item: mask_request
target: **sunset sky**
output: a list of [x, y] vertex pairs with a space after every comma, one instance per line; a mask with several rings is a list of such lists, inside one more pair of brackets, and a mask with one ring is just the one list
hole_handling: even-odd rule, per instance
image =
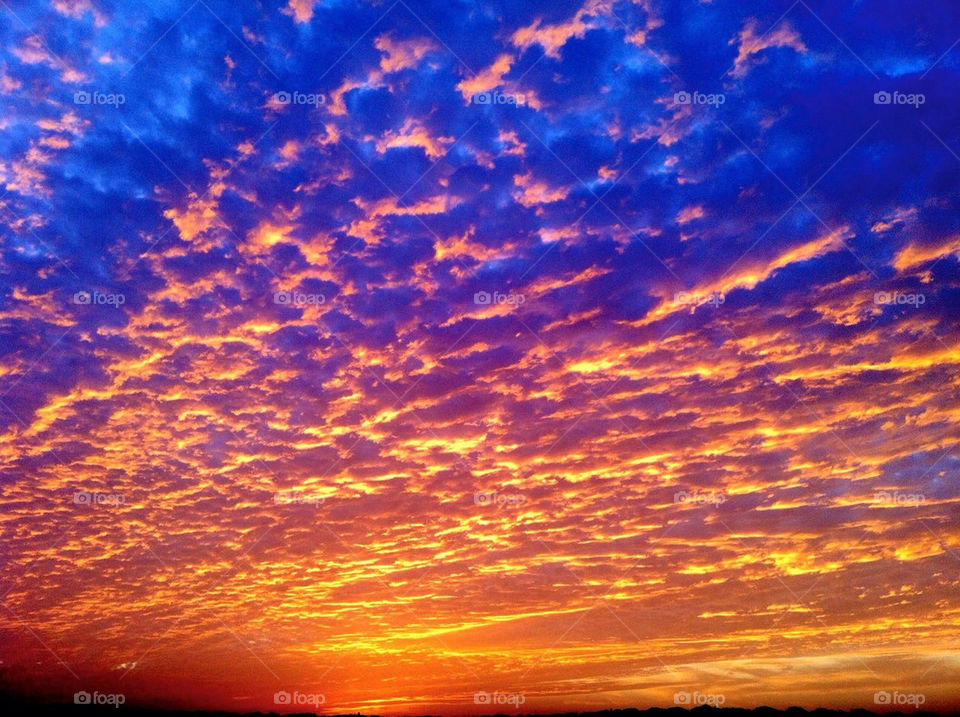
[[878, 701], [877, 694], [922, 696], [924, 710], [960, 707], [960, 4], [951, 0], [479, 0], [0, 0], [0, 694], [73, 704], [77, 692], [123, 695], [126, 708], [461, 714], [690, 705], [914, 708]]

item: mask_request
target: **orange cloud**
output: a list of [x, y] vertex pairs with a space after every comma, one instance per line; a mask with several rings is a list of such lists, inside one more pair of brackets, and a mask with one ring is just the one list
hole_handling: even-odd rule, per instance
[[528, 207], [559, 201], [566, 198], [568, 190], [566, 186], [556, 187], [551, 187], [545, 182], [534, 178], [532, 171], [524, 174], [513, 175], [514, 184], [520, 191], [514, 193], [514, 198], [521, 204]]
[[42, 64], [61, 71], [60, 76], [61, 80], [68, 83], [77, 83], [85, 81], [86, 77], [83, 73], [68, 65], [61, 59], [53, 56], [47, 49], [40, 38], [35, 35], [26, 37], [22, 46], [11, 48], [11, 53], [27, 64]]
[[583, 21], [579, 12], [575, 18], [565, 23], [543, 26], [541, 20], [537, 20], [529, 26], [515, 31], [511, 38], [512, 43], [522, 49], [526, 49], [535, 44], [541, 45], [547, 55], [556, 59], [560, 59], [560, 50], [570, 38], [575, 37], [582, 38], [591, 25]]
[[382, 153], [391, 148], [400, 147], [421, 147], [431, 159], [436, 159], [444, 155], [447, 148], [455, 141], [455, 137], [433, 136], [425, 126], [415, 119], [411, 117], [406, 119], [400, 130], [389, 130], [376, 144], [378, 151]]
[[491, 90], [502, 85], [504, 75], [509, 72], [512, 62], [511, 56], [507, 54], [500, 54], [492, 65], [470, 78], [466, 78], [457, 84], [457, 88], [468, 101], [474, 94]]
[[388, 34], [384, 34], [377, 37], [374, 41], [374, 46], [383, 53], [380, 63], [380, 69], [382, 73], [387, 74], [417, 67], [426, 54], [436, 49], [435, 44], [424, 38], [417, 38], [400, 41], [394, 39]]
[[918, 243], [909, 244], [897, 252], [893, 260], [893, 265], [898, 271], [903, 272], [912, 269], [939, 258], [952, 255], [960, 257], [960, 235], [955, 235], [944, 240], [938, 244], [922, 245]]
[[287, 7], [285, 10], [286, 14], [292, 15], [296, 23], [308, 23], [312, 19], [314, 12], [314, 6], [320, 3], [321, 0], [289, 0]]
[[887, 214], [883, 219], [874, 223], [871, 227], [871, 231], [875, 233], [883, 233], [891, 229], [898, 224], [903, 224], [911, 222], [916, 218], [918, 211], [917, 207], [900, 207], [892, 212]]
[[676, 220], [678, 224], [682, 225], [705, 216], [705, 211], [703, 205], [691, 205], [680, 210], [677, 215]]
[[799, 53], [805, 53], [807, 49], [799, 34], [785, 21], [778, 25], [776, 29], [757, 35], [757, 23], [756, 19], [750, 19], [736, 38], [730, 40], [730, 44], [738, 43], [738, 55], [734, 62], [734, 68], [731, 74], [736, 77], [742, 77], [748, 72], [753, 60], [754, 56], [766, 49], [777, 47], [788, 47]]

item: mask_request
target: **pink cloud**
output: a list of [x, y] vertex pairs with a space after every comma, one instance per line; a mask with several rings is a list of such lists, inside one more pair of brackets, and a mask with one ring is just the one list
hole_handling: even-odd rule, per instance
[[750, 19], [736, 38], [732, 39], [729, 44], [738, 43], [738, 55], [734, 63], [734, 68], [731, 74], [736, 77], [743, 77], [754, 63], [754, 56], [766, 49], [777, 47], [786, 47], [791, 48], [799, 53], [805, 53], [807, 49], [798, 32], [785, 22], [778, 25], [776, 29], [757, 35], [757, 23], [756, 19]]

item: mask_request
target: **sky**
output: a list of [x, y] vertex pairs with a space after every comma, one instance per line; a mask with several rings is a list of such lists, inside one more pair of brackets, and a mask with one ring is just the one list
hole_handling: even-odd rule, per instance
[[0, 0], [0, 692], [40, 701], [187, 709], [458, 714], [711, 704], [941, 710], [960, 707], [960, 213], [960, 5], [952, 1], [698, 0], [279, 0]]

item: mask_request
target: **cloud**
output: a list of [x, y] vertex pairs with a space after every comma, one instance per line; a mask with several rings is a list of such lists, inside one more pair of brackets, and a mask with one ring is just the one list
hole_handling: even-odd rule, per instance
[[790, 48], [799, 53], [807, 53], [807, 48], [797, 31], [786, 21], [779, 23], [776, 27], [762, 33], [758, 33], [758, 23], [756, 19], [749, 19], [736, 38], [730, 41], [730, 45], [736, 43], [737, 47], [737, 54], [731, 74], [735, 77], [743, 77], [755, 63], [762, 60], [756, 56], [768, 49], [782, 47]]

